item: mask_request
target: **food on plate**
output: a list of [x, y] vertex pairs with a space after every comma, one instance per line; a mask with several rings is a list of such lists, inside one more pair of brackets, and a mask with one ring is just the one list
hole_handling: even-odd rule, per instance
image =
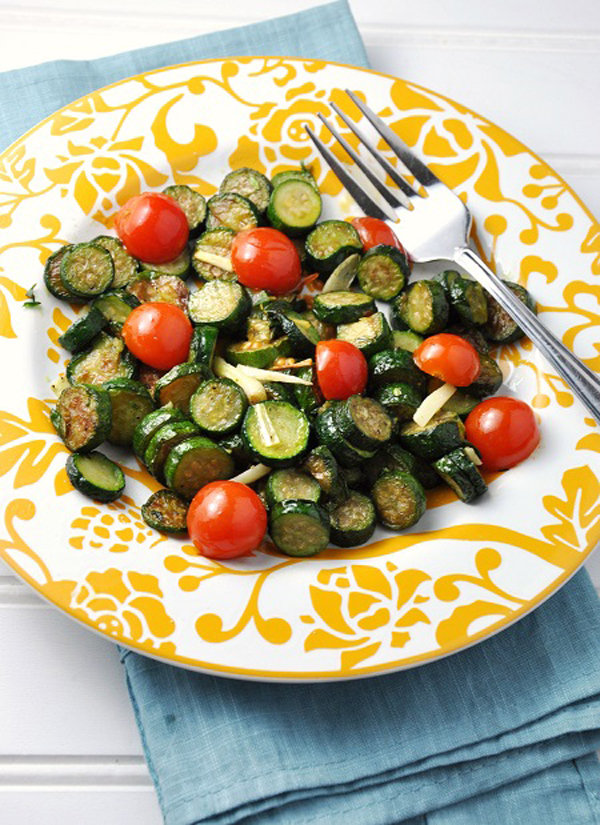
[[[104, 441], [130, 451], [164, 487], [142, 506], [142, 517], [151, 528], [176, 535], [187, 531], [201, 554], [224, 560], [256, 551], [267, 533], [278, 550], [290, 556], [312, 556], [332, 544], [348, 548], [369, 541], [377, 523], [397, 532], [416, 524], [426, 510], [426, 490], [445, 483], [462, 502], [471, 502], [488, 490], [481, 470], [505, 470], [528, 457], [540, 440], [533, 411], [519, 399], [497, 396], [503, 377], [490, 346], [516, 341], [523, 333], [479, 284], [450, 269], [431, 279], [411, 280], [411, 261], [391, 228], [377, 218], [321, 219], [322, 201], [316, 182], [307, 168], [284, 170], [270, 180], [256, 170], [244, 168], [231, 171], [208, 201], [188, 185], [174, 184], [161, 193], [144, 193], [128, 201], [114, 219], [119, 238], [106, 235], [59, 249], [46, 262], [44, 282], [55, 299], [89, 306], [58, 340], [71, 355], [51, 419], [70, 452], [66, 472], [76, 490], [100, 501], [113, 501], [124, 490], [125, 476], [117, 463], [96, 450]], [[509, 285], [531, 307], [535, 305], [522, 285]]]

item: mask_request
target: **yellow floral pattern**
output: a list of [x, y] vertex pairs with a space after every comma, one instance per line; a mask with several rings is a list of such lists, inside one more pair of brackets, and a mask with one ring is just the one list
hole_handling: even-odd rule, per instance
[[[131, 456], [123, 459], [128, 491], [118, 503], [99, 505], [74, 494], [64, 471], [65, 450], [49, 422], [51, 383], [64, 368], [65, 354], [57, 340], [81, 309], [52, 300], [41, 284], [41, 265], [67, 240], [85, 240], [110, 229], [114, 212], [131, 195], [175, 182], [192, 184], [209, 197], [226, 171], [245, 164], [271, 174], [304, 162], [320, 181], [328, 218], [359, 213], [312, 147], [303, 128], [307, 122], [345, 160], [318, 118], [334, 100], [352, 120], [363, 120], [342, 90], [354, 88], [457, 192], [474, 214], [473, 245], [494, 270], [527, 286], [537, 299], [540, 316], [593, 369], [600, 372], [600, 226], [561, 179], [546, 164], [495, 125], [439, 95], [398, 79], [320, 61], [264, 57], [206, 61], [150, 72], [97, 91], [57, 112], [0, 155], [0, 350], [8, 374], [0, 407], [1, 557], [45, 597], [78, 620], [122, 644], [204, 670], [268, 678], [316, 679], [382, 672], [436, 658], [489, 635], [530, 610], [572, 574], [600, 538], [600, 434], [563, 381], [550, 371], [527, 340], [496, 350], [508, 388], [533, 404], [542, 424], [543, 443], [532, 459], [508, 474], [494, 476], [493, 492], [471, 508], [460, 503], [450, 491], [433, 491], [427, 516], [412, 530], [396, 536], [380, 529], [368, 545], [346, 550], [331, 547], [314, 559], [282, 558], [268, 543], [247, 558], [224, 563], [205, 559], [189, 543], [154, 532], [141, 519], [140, 506], [157, 484]], [[24, 310], [25, 292], [36, 280], [42, 307]], [[335, 123], [353, 146], [357, 141], [338, 118]], [[398, 163], [385, 144], [379, 144], [392, 164]], [[515, 500], [528, 505], [515, 513]]]

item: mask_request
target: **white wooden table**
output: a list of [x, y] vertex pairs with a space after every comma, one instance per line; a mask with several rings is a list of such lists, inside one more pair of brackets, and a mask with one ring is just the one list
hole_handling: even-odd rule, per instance
[[[595, 0], [507, 0], [493, 4], [470, 0], [430, 0], [426, 3], [391, 0], [349, 0], [365, 40], [373, 68], [409, 79], [452, 97], [498, 123], [546, 159], [575, 188], [594, 212], [600, 216], [600, 9]], [[5, 825], [158, 825], [162, 820], [143, 758], [115, 647], [51, 609], [0, 566], [0, 821]], [[102, 0], [0, 0], [0, 71], [58, 58], [89, 58], [238, 25], [316, 5], [315, 0], [259, 0], [253, 4], [240, 0], [217, 4], [204, 0], [128, 0]], [[600, 590], [600, 553], [588, 565]]]

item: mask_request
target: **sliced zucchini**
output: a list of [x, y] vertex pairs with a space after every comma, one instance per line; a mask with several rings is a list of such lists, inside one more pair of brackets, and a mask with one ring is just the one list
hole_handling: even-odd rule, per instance
[[283, 401], [293, 404], [295, 403], [295, 397], [291, 387], [279, 382], [268, 382], [264, 381], [263, 386], [268, 400]]
[[379, 244], [369, 249], [361, 259], [358, 269], [358, 281], [363, 291], [377, 300], [390, 301], [396, 297], [404, 287], [410, 275], [410, 264], [403, 250], [384, 244]]
[[380, 451], [371, 459], [364, 463], [363, 469], [367, 485], [370, 489], [377, 479], [384, 471], [391, 470], [399, 470], [413, 475], [418, 478], [416, 471], [417, 467], [417, 458], [413, 455], [396, 444], [390, 444], [385, 449]]
[[462, 417], [466, 417], [479, 403], [480, 399], [472, 396], [458, 389], [447, 402], [446, 400], [442, 410], [455, 413]]
[[103, 314], [92, 306], [87, 314], [73, 323], [59, 338], [58, 340], [62, 347], [73, 353], [76, 353], [86, 348], [106, 325], [107, 321]]
[[141, 261], [140, 265], [143, 272], [148, 272], [155, 276], [158, 275], [164, 275], [177, 277], [181, 279], [186, 279], [190, 273], [191, 263], [191, 254], [186, 246], [176, 258], [166, 262], [158, 264]]
[[311, 386], [296, 384], [292, 385], [292, 391], [296, 404], [303, 412], [309, 416], [314, 415], [322, 404], [324, 400], [319, 388], [313, 368], [311, 366], [293, 370], [293, 374], [300, 378], [311, 382]]
[[176, 184], [166, 187], [163, 191], [164, 194], [174, 199], [183, 211], [186, 217], [191, 238], [195, 236], [201, 231], [206, 219], [207, 213], [207, 207], [205, 198], [201, 193], [184, 184]]
[[302, 317], [309, 321], [309, 323], [313, 326], [317, 333], [319, 340], [328, 340], [336, 337], [336, 329], [335, 325], [326, 323], [322, 321], [316, 316], [312, 310], [306, 310], [301, 313]]
[[424, 489], [414, 476], [406, 472], [397, 470], [387, 471], [382, 473], [373, 485], [372, 492], [373, 501], [379, 519], [384, 526], [394, 530], [402, 530], [412, 526], [422, 517], [426, 508], [426, 499]]
[[330, 529], [329, 519], [326, 513], [313, 501], [296, 500], [288, 500], [276, 503], [270, 512], [270, 535], [277, 548], [289, 556], [312, 556], [324, 550], [329, 543]]
[[395, 382], [379, 387], [376, 393], [376, 399], [400, 422], [411, 420], [422, 400], [422, 394], [411, 384], [404, 382]]
[[168, 422], [162, 425], [152, 436], [144, 453], [144, 462], [149, 471], [160, 481], [164, 481], [164, 466], [171, 449], [184, 440], [199, 434], [198, 429], [192, 422], [183, 420]]
[[139, 301], [134, 295], [123, 290], [112, 290], [104, 293], [96, 298], [91, 306], [101, 312], [107, 321], [110, 332], [114, 335], [119, 335], [123, 325], [133, 308], [139, 305]]
[[246, 167], [242, 167], [231, 172], [226, 175], [221, 184], [219, 190], [219, 194], [230, 193], [235, 193], [242, 196], [250, 201], [256, 208], [260, 212], [265, 212], [269, 203], [269, 199], [271, 192], [271, 183], [263, 174], [256, 170]]
[[[310, 432], [309, 421], [305, 414], [290, 404], [278, 401], [265, 401], [248, 408], [242, 426], [242, 436], [248, 448], [257, 460], [269, 466], [288, 466], [295, 463], [307, 449]], [[266, 413], [275, 435], [275, 439], [269, 439], [261, 418]]]
[[309, 170], [303, 167], [299, 167], [299, 168], [286, 170], [276, 173], [271, 180], [272, 187], [275, 188], [285, 181], [292, 179], [300, 179], [308, 182], [316, 189], [318, 189], [318, 185], [315, 179]]
[[45, 264], [43, 276], [44, 282], [49, 292], [57, 298], [73, 303], [82, 303], [86, 300], [69, 291], [64, 285], [60, 276], [61, 267], [62, 261], [66, 254], [73, 249], [73, 245], [65, 245], [49, 256]]
[[406, 350], [412, 354], [423, 342], [424, 338], [415, 333], [410, 330], [395, 330], [393, 333], [393, 348], [398, 349]]
[[259, 310], [254, 310], [248, 318], [247, 323], [247, 340], [261, 344], [270, 343], [276, 337], [274, 329], [270, 319], [266, 314]]
[[501, 385], [503, 380], [502, 373], [498, 364], [490, 355], [479, 353], [480, 365], [480, 372], [475, 382], [464, 389], [467, 393], [474, 396], [479, 399], [492, 395], [497, 392]]
[[61, 393], [56, 405], [51, 414], [51, 422], [69, 450], [76, 452], [86, 452], [92, 450], [106, 440], [111, 430], [111, 405], [109, 396], [104, 390], [88, 386], [66, 387]]
[[304, 470], [308, 473], [318, 482], [325, 497], [338, 501], [342, 499], [346, 493], [346, 487], [343, 479], [341, 476], [337, 461], [328, 446], [320, 445], [311, 450], [305, 459], [302, 466]]
[[[365, 476], [364, 467], [365, 465], [348, 468], [341, 468], [341, 474], [348, 488], [348, 495], [352, 489], [356, 489], [364, 486], [366, 481]], [[344, 500], [342, 497], [340, 501]]]
[[173, 534], [187, 533], [187, 521], [188, 503], [171, 490], [162, 489], [152, 494], [141, 509], [141, 514], [144, 521], [151, 528], [164, 533]]
[[189, 411], [189, 402], [191, 397], [201, 384], [208, 376], [207, 368], [201, 364], [188, 362], [177, 365], [167, 372], [157, 383], [155, 387], [154, 399], [158, 406], [164, 406], [170, 403], [187, 415]]
[[240, 433], [235, 433], [218, 440], [218, 444], [230, 454], [234, 460], [236, 468], [243, 467], [247, 467], [253, 459], [251, 454], [244, 442]]
[[322, 492], [319, 483], [311, 476], [294, 468], [278, 469], [270, 473], [266, 482], [265, 495], [268, 507], [271, 508], [278, 502], [292, 499], [313, 501], [318, 504]]
[[374, 533], [376, 525], [376, 516], [374, 504], [368, 496], [352, 490], [347, 499], [330, 512], [331, 541], [339, 547], [352, 547], [366, 543]]
[[137, 277], [138, 271], [138, 262], [126, 250], [123, 244], [119, 239], [112, 236], [102, 235], [93, 239], [92, 243], [106, 249], [110, 254], [113, 262], [114, 270], [114, 277], [111, 285], [113, 289], [118, 289], [126, 286]]
[[439, 412], [430, 420], [426, 426], [421, 427], [413, 421], [405, 423], [400, 430], [400, 443], [409, 451], [429, 461], [433, 461], [463, 444], [465, 433], [464, 424], [456, 413]]
[[239, 428], [246, 411], [248, 404], [246, 396], [237, 384], [226, 378], [213, 378], [203, 382], [190, 398], [189, 407], [191, 417], [202, 431], [208, 435], [223, 436]]
[[95, 340], [91, 348], [78, 355], [68, 363], [66, 371], [67, 378], [71, 384], [82, 384], [101, 385], [110, 379], [119, 377], [132, 378], [135, 371], [136, 361], [126, 348], [121, 338], [114, 337], [102, 332]]
[[333, 451], [336, 458], [343, 467], [350, 468], [361, 465], [366, 461], [374, 456], [376, 451], [356, 447], [347, 440], [342, 438], [338, 441]]
[[465, 278], [455, 271], [448, 270], [441, 273], [437, 278], [444, 287], [452, 309], [456, 314], [462, 323], [469, 327], [482, 325], [486, 323], [488, 316], [488, 304], [484, 290], [479, 283]]
[[284, 336], [272, 341], [263, 341], [256, 339], [251, 339], [230, 344], [225, 351], [225, 358], [233, 364], [240, 364], [263, 369], [272, 366], [276, 359], [291, 355], [292, 351], [288, 336]]
[[127, 291], [136, 297], [139, 302], [158, 302], [174, 304], [186, 312], [189, 296], [189, 291], [184, 281], [179, 276], [155, 272], [145, 272], [127, 286]]
[[167, 485], [175, 492], [186, 500], [191, 500], [198, 491], [206, 484], [216, 480], [229, 478], [235, 473], [235, 467], [233, 459], [227, 451], [209, 439], [202, 436], [194, 436], [183, 441], [172, 448], [165, 463], [164, 472]]
[[321, 411], [315, 421], [315, 429], [319, 442], [329, 448], [341, 465], [347, 467], [353, 467], [374, 456], [376, 451], [356, 447], [347, 440], [342, 433], [336, 418], [336, 409], [340, 402], [334, 402]]
[[313, 306], [313, 312], [320, 321], [329, 324], [345, 324], [357, 321], [362, 317], [375, 312], [375, 303], [372, 297], [359, 292], [343, 291], [332, 291], [316, 295]]
[[203, 365], [211, 370], [219, 332], [218, 327], [208, 324], [204, 324], [195, 327], [193, 331], [188, 357], [188, 361]]
[[145, 416], [136, 426], [133, 433], [132, 442], [132, 447], [135, 454], [142, 460], [149, 443], [155, 433], [165, 424], [185, 420], [183, 413], [177, 408], [167, 406], [151, 412]]
[[386, 318], [380, 311], [353, 323], [339, 325], [337, 332], [337, 338], [350, 342], [362, 351], [365, 356], [369, 357], [376, 353], [389, 348], [392, 340], [392, 334]]
[[467, 328], [461, 325], [453, 325], [446, 328], [445, 332], [457, 335], [468, 341], [480, 354], [489, 354], [490, 346], [481, 331], [475, 328]]
[[120, 466], [99, 452], [85, 453], [73, 453], [67, 458], [66, 467], [67, 476], [75, 489], [88, 497], [101, 502], [108, 502], [118, 499], [125, 487], [125, 478]]
[[[516, 323], [491, 295], [488, 295], [488, 320], [482, 331], [487, 339], [496, 343], [504, 344], [513, 342], [523, 337], [524, 333]], [[534, 313], [537, 311], [535, 302], [529, 292], [519, 284], [504, 280], [504, 284]]]
[[204, 232], [197, 240], [192, 257], [192, 264], [198, 276], [205, 281], [218, 280], [234, 281], [237, 279], [232, 267], [226, 269], [213, 263], [209, 262], [214, 255], [217, 259], [222, 258], [230, 261], [231, 249], [235, 233], [231, 228], [221, 227]]
[[223, 227], [231, 229], [236, 232], [255, 227], [259, 225], [260, 221], [259, 213], [255, 206], [249, 199], [234, 192], [213, 195], [207, 203], [208, 213], [206, 224], [207, 229], [214, 229]]
[[62, 258], [60, 268], [60, 278], [65, 289], [72, 294], [85, 298], [95, 297], [110, 287], [114, 277], [114, 267], [111, 255], [106, 249], [93, 243], [81, 243], [70, 248]]
[[314, 227], [320, 217], [322, 206], [321, 196], [318, 191], [310, 182], [297, 178], [290, 178], [273, 189], [268, 203], [267, 216], [273, 227], [291, 236], [296, 236], [304, 234]]
[[251, 310], [251, 300], [246, 289], [238, 283], [215, 280], [209, 282], [191, 294], [189, 301], [189, 314], [192, 321], [199, 324], [211, 324], [225, 330], [232, 331], [239, 329], [246, 320]]
[[374, 354], [369, 361], [369, 376], [371, 385], [375, 387], [384, 386], [390, 383], [400, 382], [409, 384], [421, 393], [426, 389], [428, 378], [415, 364], [412, 354], [408, 350], [400, 349], [386, 349]]
[[155, 408], [152, 399], [146, 388], [140, 382], [125, 378], [117, 378], [107, 381], [102, 388], [109, 394], [112, 410], [112, 425], [108, 440], [113, 444], [120, 446], [128, 446], [132, 444], [134, 433], [138, 424]]
[[357, 395], [353, 395], [342, 401], [333, 408], [332, 416], [341, 436], [349, 441], [353, 446], [366, 450], [377, 450], [390, 440], [393, 428], [393, 422], [389, 414], [381, 404], [374, 399]]
[[448, 321], [449, 311], [449, 306], [444, 288], [439, 282], [431, 280], [422, 280], [413, 283], [395, 299], [392, 309], [394, 321], [399, 329], [409, 329], [421, 335], [429, 335], [443, 330]]
[[320, 339], [317, 331], [308, 319], [304, 318], [298, 313], [292, 310], [288, 310], [279, 316], [279, 323], [283, 332], [287, 337], [293, 354], [300, 357], [309, 357], [314, 354], [315, 348]]
[[325, 274], [330, 274], [337, 267], [350, 255], [362, 251], [362, 243], [356, 229], [349, 222], [338, 220], [327, 220], [317, 225], [306, 238], [305, 247], [309, 264], [315, 271]]
[[425, 489], [433, 489], [439, 486], [441, 482], [440, 477], [431, 464], [419, 456], [414, 456], [416, 462], [414, 472], [413, 474]]
[[465, 448], [458, 448], [440, 458], [433, 464], [434, 468], [462, 501], [467, 503], [486, 492], [487, 485], [477, 467], [467, 454]]

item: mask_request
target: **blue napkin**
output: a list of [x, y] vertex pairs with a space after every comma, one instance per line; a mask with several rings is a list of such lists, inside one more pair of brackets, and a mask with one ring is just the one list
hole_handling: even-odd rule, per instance
[[[594, 752], [600, 745], [600, 604], [585, 571], [580, 573], [563, 589], [531, 615], [485, 643], [441, 661], [406, 672], [353, 682], [297, 685], [264, 684], [193, 674], [123, 650], [123, 655], [129, 689], [147, 759], [167, 825], [320, 825], [393, 825], [581, 825], [600, 824], [600, 772]], [[367, 66], [365, 51], [345, 0], [256, 25], [92, 61], [59, 61], [0, 75], [0, 142], [5, 145], [47, 114], [83, 94], [125, 76], [166, 65], [201, 58], [262, 53], [303, 56]]]

